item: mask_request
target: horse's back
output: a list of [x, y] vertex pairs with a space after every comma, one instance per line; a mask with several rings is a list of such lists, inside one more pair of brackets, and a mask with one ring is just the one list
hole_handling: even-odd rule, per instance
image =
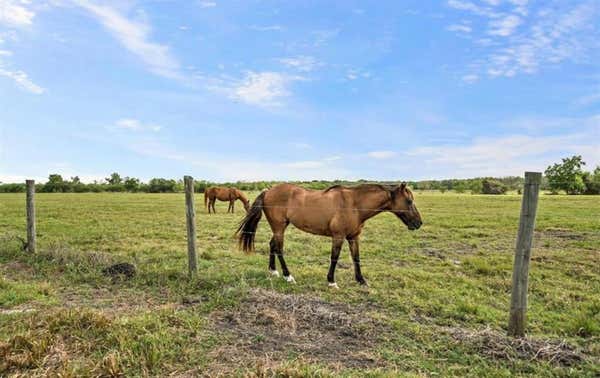
[[270, 223], [281, 221], [289, 222], [293, 224], [298, 228], [307, 232], [322, 235], [330, 235], [330, 223], [333, 218], [340, 207], [340, 193], [320, 190], [313, 190], [307, 189], [291, 184], [280, 184], [266, 192], [264, 201], [265, 212]]

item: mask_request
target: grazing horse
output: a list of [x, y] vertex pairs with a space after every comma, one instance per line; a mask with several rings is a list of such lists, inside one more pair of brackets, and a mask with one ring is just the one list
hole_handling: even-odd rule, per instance
[[256, 199], [240, 225], [237, 233], [241, 249], [247, 252], [254, 251], [255, 231], [264, 211], [273, 234], [270, 244], [269, 269], [272, 275], [278, 276], [275, 263], [275, 256], [277, 256], [285, 279], [289, 282], [296, 282], [287, 267], [283, 256], [284, 232], [290, 223], [303, 231], [318, 235], [328, 236], [332, 238], [331, 260], [327, 278], [329, 286], [338, 288], [334, 276], [336, 266], [344, 240], [348, 241], [354, 265], [355, 279], [361, 285], [368, 284], [361, 273], [359, 251], [359, 236], [366, 221], [381, 212], [388, 211], [394, 214], [412, 231], [421, 227], [422, 223], [421, 217], [415, 205], [412, 192], [403, 184], [391, 187], [375, 184], [367, 184], [350, 187], [337, 185], [321, 191], [309, 190], [290, 184], [281, 184], [261, 193]]
[[211, 212], [211, 207], [213, 213], [216, 213], [215, 207], [215, 203], [217, 199], [221, 201], [229, 201], [228, 213], [234, 213], [234, 205], [235, 201], [239, 199], [244, 205], [246, 212], [250, 211], [249, 210], [249, 202], [246, 196], [239, 190], [235, 188], [219, 187], [210, 187], [205, 190], [204, 197], [205, 207], [207, 207], [209, 215]]

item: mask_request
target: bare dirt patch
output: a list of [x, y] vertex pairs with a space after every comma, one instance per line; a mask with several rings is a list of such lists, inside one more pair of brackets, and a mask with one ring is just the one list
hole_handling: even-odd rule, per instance
[[534, 237], [536, 241], [542, 241], [550, 239], [571, 240], [577, 241], [586, 239], [587, 234], [583, 232], [574, 231], [569, 229], [559, 228], [548, 228], [541, 231], [535, 232]]
[[509, 360], [514, 360], [518, 359], [534, 361], [545, 361], [563, 366], [571, 366], [584, 361], [588, 358], [583, 352], [561, 340], [544, 340], [531, 338], [527, 337], [523, 338], [515, 338], [509, 337], [497, 331], [488, 328], [481, 330], [468, 330], [460, 328], [445, 328], [445, 332], [449, 334], [454, 339], [460, 343], [476, 349], [480, 354], [494, 359]]
[[315, 361], [337, 369], [348, 368], [366, 368], [384, 365], [373, 350], [380, 336], [386, 334], [389, 330], [385, 324], [369, 316], [366, 306], [351, 307], [345, 304], [328, 302], [318, 298], [300, 295], [287, 295], [261, 289], [254, 289], [238, 308], [232, 311], [218, 311], [211, 316], [215, 331], [228, 336], [228, 342], [212, 353], [216, 366], [212, 369], [219, 370], [228, 367], [251, 367], [259, 360], [280, 361], [291, 357], [309, 361]]
[[128, 289], [117, 286], [105, 287], [92, 288], [85, 290], [64, 288], [57, 294], [61, 301], [60, 306], [67, 309], [72, 308], [87, 308], [100, 311], [106, 314], [127, 314], [159, 309], [184, 307], [182, 303], [170, 302], [166, 295], [162, 296], [151, 295], [142, 293], [133, 289]]
[[35, 272], [33, 268], [29, 265], [25, 263], [17, 261], [12, 261], [4, 264], [0, 264], [0, 272], [6, 276], [12, 279], [24, 279], [33, 277]]

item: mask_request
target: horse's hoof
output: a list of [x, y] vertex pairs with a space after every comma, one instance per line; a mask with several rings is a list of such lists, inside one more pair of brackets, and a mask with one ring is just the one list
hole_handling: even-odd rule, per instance
[[296, 283], [296, 281], [292, 275], [288, 275], [290, 276], [284, 276], [284, 279], [289, 283]]
[[335, 282], [331, 283], [328, 283], [328, 287], [336, 289], [339, 289], [339, 287], [337, 283]]
[[363, 280], [358, 280], [359, 285], [365, 287], [369, 287], [369, 286], [366, 280], [362, 279]]
[[276, 270], [269, 270], [270, 275], [277, 277], [279, 277], [279, 272]]

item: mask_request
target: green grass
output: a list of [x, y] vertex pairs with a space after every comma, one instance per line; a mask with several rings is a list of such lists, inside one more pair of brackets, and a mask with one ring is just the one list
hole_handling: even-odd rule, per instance
[[[454, 338], [449, 328], [473, 332], [488, 328], [503, 334], [506, 328], [513, 255], [520, 207], [519, 195], [493, 196], [417, 193], [415, 198], [425, 224], [420, 230], [411, 233], [392, 214], [382, 214], [367, 222], [361, 242], [362, 270], [371, 287], [361, 288], [354, 281], [348, 250], [344, 245], [342, 267], [335, 272], [341, 291], [327, 289], [326, 279], [331, 240], [288, 228], [285, 247], [288, 266], [298, 282], [295, 286], [267, 275], [269, 228], [263, 217], [257, 235], [257, 254], [239, 253], [233, 235], [243, 213], [239, 203], [236, 215], [226, 214], [226, 203], [219, 203], [216, 215], [207, 216], [197, 195], [199, 274], [194, 280], [188, 280], [184, 201], [183, 194], [37, 194], [38, 255], [26, 255], [12, 235], [25, 236], [24, 198], [23, 194], [0, 194], [0, 362], [0, 374], [43, 374], [48, 371], [66, 376], [114, 374], [138, 375], [195, 374], [208, 370], [227, 374], [250, 375], [272, 374], [304, 376], [355, 375], [388, 376], [405, 375], [508, 376], [514, 374], [592, 376], [600, 374], [600, 197], [540, 196], [529, 282], [528, 336], [542, 340], [563, 340], [579, 350], [586, 360], [567, 366], [538, 359], [501, 359], [482, 352], [479, 346]], [[224, 358], [223, 349], [236, 340], [214, 325], [215, 314], [235, 312], [257, 287], [285, 295], [301, 295], [352, 308], [368, 308], [368, 315], [385, 324], [385, 331], [370, 351], [378, 363], [361, 367], [330, 364], [300, 357], [292, 350], [265, 361]], [[113, 280], [102, 275], [101, 268], [121, 260], [136, 264], [139, 274], [131, 281]], [[253, 343], [264, 344], [268, 336], [258, 332], [250, 337]]]

